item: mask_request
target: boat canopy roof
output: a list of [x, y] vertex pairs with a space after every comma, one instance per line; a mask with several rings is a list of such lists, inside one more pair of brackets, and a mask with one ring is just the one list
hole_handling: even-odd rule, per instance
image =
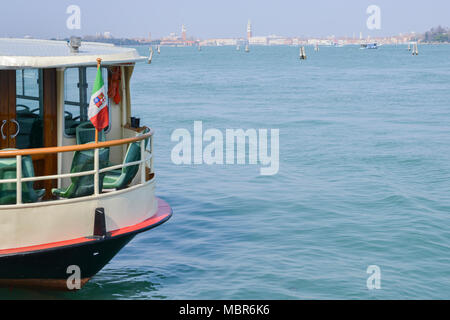
[[141, 57], [135, 49], [131, 48], [120, 47], [110, 44], [91, 42], [82, 42], [78, 53], [73, 53], [67, 41], [23, 39], [0, 38], [0, 69], [50, 68], [56, 68], [97, 65], [96, 58], [102, 58], [102, 65], [122, 64], [133, 63], [145, 60], [145, 57]]

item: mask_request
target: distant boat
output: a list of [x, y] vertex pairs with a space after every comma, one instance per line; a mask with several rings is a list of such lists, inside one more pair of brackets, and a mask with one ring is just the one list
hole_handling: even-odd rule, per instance
[[377, 43], [370, 43], [366, 44], [361, 44], [361, 47], [359, 48], [364, 49], [378, 49], [378, 47]]
[[240, 47], [241, 46], [237, 45], [236, 50], [239, 51], [240, 51]]
[[319, 46], [317, 42], [315, 45], [315, 51], [318, 52], [319, 52]]
[[154, 48], [150, 47], [150, 54], [148, 60], [148, 64], [151, 64], [153, 55], [154, 51], [153, 53], [153, 49]]
[[201, 47], [202, 46], [198, 45], [198, 51], [201, 51]]
[[408, 47], [408, 51], [411, 51], [411, 44], [409, 42]]
[[251, 51], [249, 50], [249, 46], [248, 43], [245, 47], [245, 52], [249, 53], [247, 52]]
[[160, 54], [160, 45], [158, 45], [157, 48], [157, 53]]

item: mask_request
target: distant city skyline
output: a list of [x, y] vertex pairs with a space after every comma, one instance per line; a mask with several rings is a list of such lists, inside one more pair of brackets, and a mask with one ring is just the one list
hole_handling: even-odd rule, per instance
[[[282, 0], [278, 1], [259, 1], [253, 0], [241, 1], [231, 0], [224, 2], [200, 0], [184, 1], [146, 1], [130, 0], [122, 2], [76, 0], [70, 1], [65, 0], [59, 1], [42, 0], [37, 2], [17, 0], [4, 6], [0, 12], [0, 37], [19, 37], [30, 36], [36, 38], [62, 38], [74, 35], [84, 36], [107, 32], [116, 37], [148, 37], [150, 32], [153, 38], [161, 38], [173, 33], [180, 33], [180, 26], [185, 25], [187, 37], [204, 38], [247, 38], [247, 22], [251, 19], [253, 36], [265, 36], [273, 34], [289, 37], [324, 37], [333, 35], [337, 37], [359, 37], [360, 31], [366, 36], [376, 37], [414, 32], [422, 33], [438, 25], [447, 25], [450, 9], [450, 2], [443, 0], [436, 0], [431, 2], [374, 0], [348, 0], [344, 2], [317, 0], [312, 3]], [[68, 15], [65, 11], [69, 5], [78, 5], [81, 10], [81, 30], [70, 30], [65, 26]], [[368, 15], [365, 11], [370, 4], [381, 7], [381, 30], [369, 30], [366, 25]]]

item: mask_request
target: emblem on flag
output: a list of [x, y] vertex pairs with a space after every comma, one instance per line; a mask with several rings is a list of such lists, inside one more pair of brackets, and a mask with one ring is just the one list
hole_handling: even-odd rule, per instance
[[97, 107], [100, 108], [106, 100], [104, 93], [100, 93], [100, 95], [98, 95], [98, 96], [94, 98], [94, 102]]

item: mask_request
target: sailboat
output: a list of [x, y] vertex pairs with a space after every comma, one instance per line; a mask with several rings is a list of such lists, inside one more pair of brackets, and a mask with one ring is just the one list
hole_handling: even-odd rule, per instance
[[251, 51], [249, 50], [249, 46], [248, 43], [245, 47], [245, 52], [249, 53], [247, 52]]
[[236, 50], [239, 51], [240, 51], [240, 45], [237, 45]]
[[408, 51], [411, 51], [411, 45], [412, 44], [408, 43]]
[[318, 52], [319, 52], [319, 46], [317, 42], [315, 45], [315, 51]]
[[157, 48], [157, 53], [160, 54], [160, 45], [158, 45]]

